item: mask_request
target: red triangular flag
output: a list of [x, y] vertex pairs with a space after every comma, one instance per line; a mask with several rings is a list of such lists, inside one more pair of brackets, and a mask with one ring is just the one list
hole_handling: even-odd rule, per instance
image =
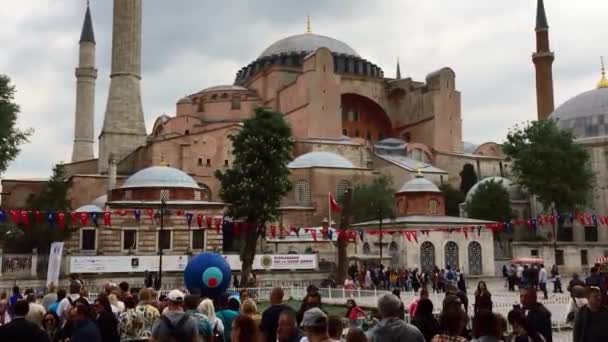
[[341, 212], [342, 208], [340, 206], [333, 196], [329, 192], [329, 198], [330, 210], [333, 212]]
[[104, 212], [104, 226], [111, 227], [111, 213], [109, 212]]

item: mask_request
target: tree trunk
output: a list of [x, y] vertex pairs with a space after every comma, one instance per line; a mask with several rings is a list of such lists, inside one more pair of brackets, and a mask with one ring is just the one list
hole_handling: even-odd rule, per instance
[[343, 284], [348, 275], [348, 257], [347, 255], [348, 239], [347, 233], [350, 222], [351, 210], [351, 200], [352, 194], [349, 188], [344, 195], [342, 212], [338, 237], [337, 241], [338, 253], [338, 261], [337, 280], [339, 284]]
[[248, 221], [247, 230], [245, 241], [245, 245], [242, 251], [241, 256], [242, 263], [241, 276], [241, 283], [243, 287], [249, 287], [249, 275], [251, 274], [253, 261], [255, 256], [258, 234], [258, 228], [257, 221], [253, 220]]

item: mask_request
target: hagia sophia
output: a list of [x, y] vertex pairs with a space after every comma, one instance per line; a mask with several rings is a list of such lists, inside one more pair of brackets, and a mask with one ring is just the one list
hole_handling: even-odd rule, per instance
[[[97, 155], [94, 150], [94, 131], [95, 82], [98, 77], [96, 62], [96, 47], [91, 9], [87, 7], [79, 43], [79, 63], [76, 69], [76, 102], [73, 152], [71, 162], [63, 165], [68, 177], [70, 204], [75, 211], [112, 212], [113, 228], [77, 234], [65, 244], [74, 252], [116, 254], [131, 252], [154, 253], [161, 242], [176, 253], [198, 249], [221, 250], [223, 235], [219, 229], [196, 233], [175, 217], [168, 223], [175, 228], [165, 236], [158, 236], [155, 228], [139, 226], [134, 220], [114, 213], [121, 210], [144, 209], [157, 206], [162, 196], [171, 209], [222, 217], [224, 205], [219, 197], [220, 183], [214, 176], [214, 171], [229, 168], [233, 161], [230, 135], [238, 134], [243, 121], [252, 116], [255, 108], [264, 107], [283, 113], [292, 130], [295, 143], [293, 159], [288, 165], [295, 189], [283, 199], [280, 221], [274, 224], [283, 227], [320, 227], [329, 215], [328, 193], [339, 194], [359, 183], [370, 181], [379, 175], [390, 176], [396, 190], [396, 206], [403, 219], [401, 229], [438, 226], [467, 227], [486, 223], [464, 217], [448, 217], [437, 185], [450, 184], [458, 188], [464, 164], [472, 165], [480, 181], [492, 177], [510, 182], [510, 161], [505, 158], [497, 142], [469, 143], [462, 135], [461, 94], [457, 85], [456, 72], [449, 67], [429, 71], [422, 81], [401, 74], [398, 62], [394, 71], [386, 71], [345, 42], [313, 32], [309, 21], [305, 31], [276, 41], [227, 79], [230, 83], [206, 88], [176, 100], [175, 114], [158, 116], [150, 133], [146, 131], [140, 93], [142, 28], [142, 0], [114, 0], [110, 86]], [[536, 50], [532, 57], [536, 72], [537, 110], [538, 119], [557, 118], [560, 128], [574, 130], [578, 142], [589, 148], [598, 181], [591, 210], [605, 213], [607, 208], [608, 173], [608, 83], [603, 72], [597, 88], [575, 96], [554, 110], [552, 66], [555, 57], [549, 46], [549, 29], [543, 1], [539, 0], [536, 15]], [[455, 253], [453, 245], [440, 245], [450, 239], [448, 232], [421, 238], [433, 242], [434, 261], [447, 264], [456, 252], [456, 264], [466, 265], [472, 254], [484, 252], [484, 269], [479, 266], [478, 274], [494, 274], [494, 265], [490, 256], [495, 254], [490, 232], [458, 238]], [[25, 208], [28, 196], [44, 188], [45, 182], [3, 178], [3, 208]], [[571, 242], [589, 243], [589, 258], [605, 254], [603, 243], [608, 243], [608, 231], [600, 230], [593, 241], [589, 241], [583, 229], [575, 229]], [[521, 191], [508, 188], [520, 217], [527, 218], [540, 213], [531, 199]], [[420, 265], [425, 262], [417, 247], [402, 254], [402, 262]], [[524, 253], [545, 248], [523, 243], [515, 250]], [[95, 240], [93, 250], [83, 248], [83, 234]], [[406, 238], [399, 233], [399, 238], [387, 238], [386, 247], [393, 241], [400, 246]], [[374, 253], [379, 243], [370, 240], [367, 249]], [[272, 251], [286, 253], [296, 247], [285, 246]], [[363, 240], [348, 248], [364, 250]], [[406, 218], [420, 216], [409, 225]], [[474, 267], [470, 259], [465, 269]]]

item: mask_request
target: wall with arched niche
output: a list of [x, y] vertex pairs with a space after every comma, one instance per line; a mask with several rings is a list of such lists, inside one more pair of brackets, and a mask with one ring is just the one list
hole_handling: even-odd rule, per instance
[[341, 95], [342, 125], [342, 134], [354, 138], [361, 138], [372, 141], [380, 140], [392, 136], [392, 128], [390, 120], [383, 108], [371, 99], [357, 94], [348, 93]]

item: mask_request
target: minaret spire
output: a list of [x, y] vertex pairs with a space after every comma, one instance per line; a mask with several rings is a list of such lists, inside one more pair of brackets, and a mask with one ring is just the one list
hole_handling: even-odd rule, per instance
[[546, 119], [554, 110], [554, 97], [552, 71], [552, 64], [554, 60], [554, 53], [550, 50], [549, 35], [549, 28], [543, 0], [537, 0], [536, 27], [535, 26], [536, 35], [536, 51], [532, 54], [532, 59], [535, 66], [536, 80], [537, 110], [537, 116], [538, 120]]
[[95, 93], [95, 84], [97, 76], [97, 70], [95, 67], [95, 53], [96, 47], [89, 3], [87, 1], [87, 7], [86, 11], [79, 43], [79, 62], [75, 72], [77, 82], [76, 91], [76, 99], [75, 122], [73, 150], [71, 161], [76, 162], [94, 159], [94, 115]]
[[606, 73], [603, 56], [600, 57], [601, 63], [601, 76], [600, 80], [597, 85], [598, 89], [601, 88], [608, 88], [608, 80], [606, 77]]
[[307, 22], [306, 33], [312, 33], [311, 26], [311, 19], [310, 15], [307, 15]]
[[400, 80], [401, 79], [401, 75], [400, 68], [399, 58], [397, 58], [396, 75], [396, 80]]

